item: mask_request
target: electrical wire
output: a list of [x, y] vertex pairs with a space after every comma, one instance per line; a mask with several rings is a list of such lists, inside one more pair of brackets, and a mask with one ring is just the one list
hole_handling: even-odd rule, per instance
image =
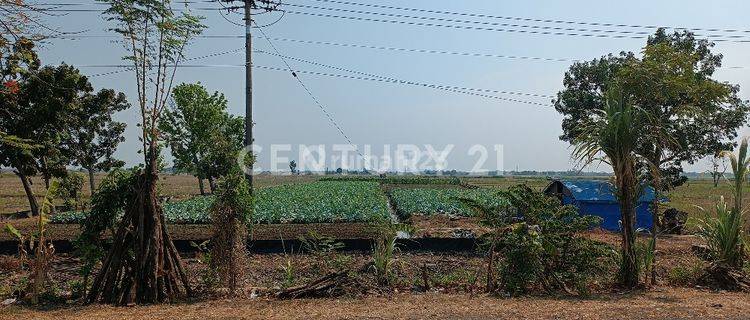
[[368, 80], [410, 85], [431, 88], [445, 91], [465, 94], [501, 100], [547, 107], [552, 106], [550, 105], [528, 101], [482, 94], [476, 92], [489, 92], [505, 94], [512, 94], [537, 97], [550, 98], [554, 98], [554, 96], [512, 92], [487, 89], [481, 89], [453, 86], [437, 85], [397, 79], [392, 77], [378, 75], [320, 63], [304, 59], [280, 55], [273, 53], [257, 50], [261, 53], [279, 56], [284, 58], [314, 65], [355, 74], [363, 75], [371, 78], [357, 77], [349, 77], [342, 75], [321, 74], [321, 75], [350, 78], [360, 80]]
[[[353, 143], [351, 139], [344, 131], [341, 126], [337, 123], [333, 117], [326, 109], [314, 94], [310, 90], [305, 84], [300, 77], [296, 74], [294, 70], [283, 57], [280, 58], [291, 74], [298, 82], [328, 119], [329, 121], [355, 150], [358, 155], [364, 160], [366, 168], [367, 159], [362, 153], [359, 149], [359, 147]], [[275, 52], [279, 55], [281, 54], [274, 44], [269, 38], [261, 26], [258, 29], [269, 44]]]
[[716, 32], [741, 33], [750, 33], [750, 30], [744, 29], [701, 28], [693, 27], [662, 26], [656, 25], [646, 25], [583, 21], [577, 21], [554, 19], [528, 18], [529, 17], [507, 16], [463, 12], [404, 7], [347, 1], [337, 0], [311, 0], [313, 1], [338, 4], [395, 10], [407, 11], [425, 13], [462, 16], [469, 17], [498, 19], [519, 21], [562, 24], [583, 25], [602, 27], [613, 27], [636, 28], [652, 29], [665, 28], [676, 30], [686, 30]]
[[[303, 15], [317, 17], [331, 18], [354, 21], [360, 21], [373, 22], [426, 27], [433, 27], [464, 30], [488, 31], [521, 34], [548, 35], [559, 36], [571, 36], [593, 38], [632, 39], [647, 39], [649, 36], [629, 35], [594, 34], [578, 32], [544, 31], [519, 29], [499, 28], [461, 25], [432, 23], [433, 22], [420, 22], [396, 20], [337, 15], [331, 14], [286, 10], [287, 13], [292, 14]], [[750, 39], [746, 40], [730, 39], [710, 39], [711, 41], [716, 42], [750, 43]]]

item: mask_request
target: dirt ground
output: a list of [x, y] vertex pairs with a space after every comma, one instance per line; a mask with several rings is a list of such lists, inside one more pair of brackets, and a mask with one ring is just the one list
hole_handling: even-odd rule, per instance
[[0, 319], [173, 319], [405, 319], [748, 319], [750, 315], [750, 295], [737, 293], [717, 293], [693, 289], [671, 288], [659, 288], [644, 292], [602, 295], [586, 299], [572, 299], [549, 297], [499, 298], [482, 295], [427, 293], [423, 294], [397, 293], [387, 296], [339, 299], [311, 299], [284, 301], [263, 298], [224, 300], [168, 305], [133, 307], [117, 307], [96, 305], [48, 310], [43, 311], [14, 306], [0, 309]]

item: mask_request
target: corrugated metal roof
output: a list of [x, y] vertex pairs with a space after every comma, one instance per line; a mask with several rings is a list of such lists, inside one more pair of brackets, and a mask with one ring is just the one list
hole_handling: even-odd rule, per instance
[[[613, 186], [608, 181], [598, 180], [559, 180], [567, 189], [569, 189], [574, 199], [580, 201], [613, 202], [618, 202], [613, 192]], [[651, 202], [654, 198], [654, 192], [653, 188], [649, 186], [643, 192], [638, 202]]]

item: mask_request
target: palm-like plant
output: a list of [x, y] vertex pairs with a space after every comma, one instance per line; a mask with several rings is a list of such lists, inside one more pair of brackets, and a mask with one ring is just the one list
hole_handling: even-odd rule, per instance
[[699, 235], [706, 242], [710, 256], [714, 263], [728, 267], [733, 268], [741, 267], [744, 256], [744, 241], [742, 233], [742, 220], [743, 212], [733, 209], [729, 209], [722, 196], [715, 207], [715, 216], [706, 215], [700, 222]]
[[742, 267], [745, 256], [746, 239], [743, 231], [744, 211], [742, 207], [743, 185], [750, 170], [750, 157], [748, 157], [748, 139], [744, 137], [736, 155], [728, 151], [722, 152], [722, 156], [729, 157], [734, 176], [734, 207], [729, 210], [723, 196], [715, 207], [715, 216], [706, 215], [701, 221], [699, 235], [705, 240], [714, 263], [730, 268], [737, 268]]
[[747, 176], [750, 170], [750, 158], [748, 155], [748, 138], [743, 138], [740, 145], [737, 155], [734, 154], [730, 151], [724, 151], [720, 153], [721, 156], [729, 158], [733, 172], [734, 178], [734, 211], [742, 211], [742, 207], [743, 185], [747, 178]]
[[622, 259], [620, 273], [620, 279], [623, 285], [630, 287], [636, 286], [638, 282], [638, 264], [635, 249], [635, 232], [634, 228], [636, 203], [639, 193], [639, 179], [637, 164], [644, 159], [638, 154], [638, 146], [648, 138], [648, 133], [642, 131], [643, 126], [648, 122], [648, 115], [641, 109], [631, 105], [628, 98], [618, 88], [614, 88], [606, 94], [607, 103], [605, 109], [600, 112], [598, 117], [584, 128], [581, 135], [574, 141], [574, 149], [573, 156], [585, 165], [597, 160], [610, 165], [613, 169], [615, 177], [615, 192], [620, 204], [622, 227]]

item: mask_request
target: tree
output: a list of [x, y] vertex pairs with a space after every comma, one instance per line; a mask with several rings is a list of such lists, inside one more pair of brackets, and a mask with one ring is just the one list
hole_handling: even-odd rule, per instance
[[91, 195], [93, 195], [96, 188], [94, 178], [95, 170], [108, 171], [115, 167], [123, 166], [124, 162], [113, 157], [119, 143], [124, 141], [123, 133], [126, 127], [125, 123], [114, 121], [112, 116], [117, 112], [127, 109], [130, 105], [123, 93], [118, 93], [113, 90], [103, 89], [95, 94], [87, 93], [80, 98], [80, 106], [72, 116], [73, 125], [69, 126], [68, 135], [65, 141], [66, 152], [70, 154], [73, 165], [78, 165], [87, 170]]
[[[585, 165], [597, 160], [608, 164], [613, 168], [615, 192], [620, 206], [622, 229], [620, 280], [623, 285], [629, 288], [635, 287], [638, 282], [639, 273], [635, 247], [635, 208], [639, 195], [639, 187], [642, 179], [639, 178], [638, 164], [643, 158], [639, 153], [639, 146], [650, 138], [641, 131], [648, 119], [647, 112], [631, 104], [630, 98], [614, 87], [610, 87], [605, 99], [605, 109], [597, 111], [582, 128], [574, 141], [574, 157], [579, 160]], [[603, 157], [598, 156], [603, 153]]]
[[[32, 149], [19, 148], [6, 144], [0, 148], [0, 164], [13, 168], [14, 172], [21, 180], [28, 198], [32, 214], [36, 216], [39, 212], [39, 204], [31, 189], [31, 177], [40, 173], [48, 190], [52, 177], [64, 177], [67, 173], [66, 166], [71, 162], [62, 147], [68, 128], [72, 126], [70, 114], [78, 107], [77, 99], [80, 94], [91, 90], [91, 86], [87, 79], [74, 67], [63, 64], [57, 67], [47, 66], [37, 70], [38, 62], [33, 51], [33, 43], [22, 42], [16, 45], [17, 54], [8, 55], [6, 74], [9, 79], [17, 80], [18, 89], [4, 92], [3, 104], [5, 116], [0, 122], [0, 131], [12, 136], [29, 141], [36, 146]], [[25, 67], [11, 59], [23, 59], [27, 61]]]
[[[696, 40], [692, 32], [684, 31], [669, 35], [661, 28], [654, 35], [650, 36], [640, 58], [631, 53], [622, 53], [618, 56], [611, 55], [589, 62], [575, 63], [566, 74], [564, 82], [565, 90], [559, 92], [555, 104], [556, 109], [564, 115], [562, 140], [574, 141], [596, 113], [604, 108], [603, 93], [607, 92], [609, 84], [616, 82], [624, 93], [632, 98], [633, 104], [649, 113], [649, 120], [641, 129], [654, 139], [641, 141], [637, 152], [647, 159], [649, 180], [656, 193], [652, 205], [654, 227], [651, 232], [655, 244], [659, 223], [659, 203], [662, 192], [678, 186], [687, 180], [682, 174], [682, 162], [693, 163], [720, 150], [733, 148], [738, 129], [744, 124], [750, 110], [750, 105], [738, 96], [739, 87], [712, 79], [714, 71], [721, 66], [722, 55], [710, 52], [714, 44], [704, 40]], [[652, 271], [652, 281], [656, 275]]]
[[214, 140], [218, 138], [225, 138], [229, 141], [234, 141], [237, 147], [241, 148], [244, 135], [244, 126], [236, 126], [235, 123], [244, 121], [244, 119], [232, 116], [227, 112], [228, 102], [224, 96], [218, 92], [211, 94], [199, 83], [194, 84], [181, 84], [175, 87], [173, 91], [174, 107], [166, 110], [162, 119], [159, 123], [159, 127], [174, 156], [174, 167], [178, 172], [192, 174], [198, 179], [201, 194], [205, 194], [203, 180], [208, 179], [210, 183], [211, 191], [216, 189], [215, 179], [221, 175], [216, 173], [217, 169], [214, 161], [207, 161], [212, 151], [215, 147]]
[[173, 301], [183, 296], [191, 294], [189, 283], [179, 255], [168, 233], [161, 205], [157, 196], [157, 185], [160, 154], [158, 125], [170, 94], [175, 73], [188, 43], [206, 27], [200, 23], [201, 18], [191, 14], [187, 7], [177, 15], [169, 0], [102, 0], [108, 7], [103, 14], [117, 25], [112, 30], [122, 36], [122, 43], [128, 53], [123, 59], [132, 63], [137, 85], [138, 106], [141, 116], [141, 137], [144, 166], [137, 176], [132, 187], [137, 193], [125, 209], [113, 238], [113, 243], [93, 283], [87, 298], [90, 302], [98, 301], [117, 304], [150, 303]]
[[719, 183], [724, 176], [727, 170], [727, 165], [725, 160], [726, 158], [721, 156], [721, 152], [711, 157], [711, 164], [712, 168], [710, 172], [713, 182], [714, 188], [717, 188]]
[[289, 167], [292, 174], [296, 174], [298, 173], [297, 168], [297, 164], [295, 160], [291, 160], [289, 164]]
[[656, 177], [662, 190], [677, 186], [685, 180], [680, 176], [683, 162], [692, 163], [719, 150], [731, 149], [737, 136], [737, 129], [745, 123], [750, 107], [738, 95], [739, 87], [712, 79], [714, 71], [721, 66], [722, 55], [711, 53], [712, 44], [705, 40], [696, 40], [693, 33], [686, 31], [669, 35], [661, 29], [648, 39], [642, 58], [638, 58], [631, 52], [624, 52], [617, 56], [611, 55], [590, 61], [574, 63], [565, 75], [564, 82], [565, 89], [559, 93], [554, 101], [556, 110], [564, 115], [562, 140], [572, 142], [582, 133], [582, 129], [601, 111], [606, 108], [605, 94], [614, 77], [618, 77], [624, 93], [631, 96], [634, 104], [650, 113], [652, 121], [645, 126], [643, 130], [666, 130], [667, 136], [675, 138], [677, 143], [666, 143], [662, 141], [649, 141], [640, 146], [641, 151], [659, 170], [660, 174]]

